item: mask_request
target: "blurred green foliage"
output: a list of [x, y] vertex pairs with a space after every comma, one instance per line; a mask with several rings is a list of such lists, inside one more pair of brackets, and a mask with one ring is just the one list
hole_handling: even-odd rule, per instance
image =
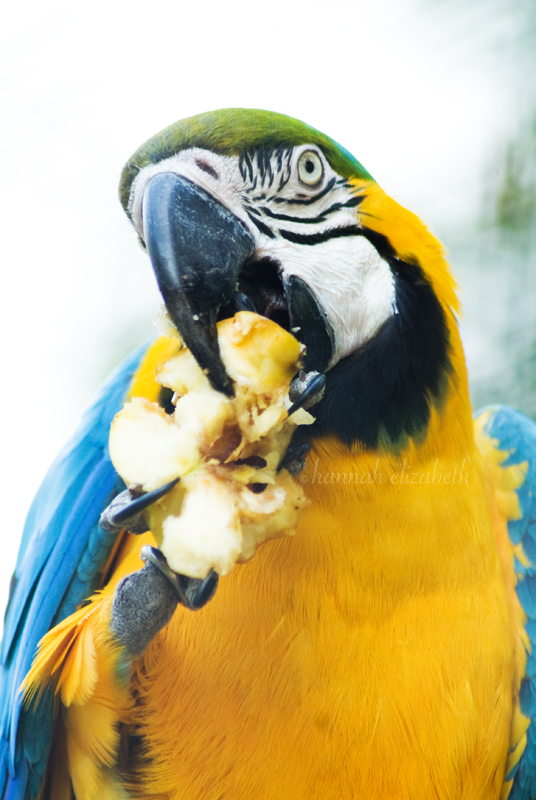
[[534, 102], [535, 116], [521, 121], [517, 133], [501, 145], [493, 165], [492, 177], [486, 176], [483, 181], [485, 189], [480, 220], [469, 230], [456, 236], [451, 251], [464, 291], [465, 325], [473, 402], [476, 407], [499, 402], [513, 406], [536, 419], [536, 96]]
[[[480, 211], [463, 229], [451, 231], [443, 235], [449, 247], [452, 263], [461, 285], [465, 319], [462, 323], [462, 332], [467, 352], [472, 400], [476, 408], [492, 403], [506, 403], [536, 419], [536, 2], [532, 0], [471, 0], [462, 5], [458, 0], [446, 0], [444, 5], [466, 18], [469, 38], [480, 43], [485, 39], [490, 67], [510, 101], [510, 116], [503, 119], [503, 133], [496, 134], [482, 178], [482, 199]], [[481, 26], [474, 27], [476, 11]]]
[[502, 173], [495, 204], [495, 222], [501, 228], [517, 231], [523, 231], [533, 225], [536, 219], [536, 119], [532, 119], [529, 123], [523, 126], [518, 136], [507, 144], [504, 151]]

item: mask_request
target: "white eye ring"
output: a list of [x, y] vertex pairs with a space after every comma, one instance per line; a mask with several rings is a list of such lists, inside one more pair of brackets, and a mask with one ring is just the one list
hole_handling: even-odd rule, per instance
[[323, 176], [324, 172], [323, 164], [317, 153], [311, 150], [306, 150], [300, 155], [297, 166], [298, 170], [298, 175], [301, 181], [306, 185], [311, 186], [319, 183]]

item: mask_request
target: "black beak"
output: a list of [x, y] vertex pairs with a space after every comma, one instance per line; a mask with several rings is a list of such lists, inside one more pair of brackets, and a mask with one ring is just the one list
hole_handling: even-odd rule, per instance
[[237, 218], [214, 198], [191, 182], [174, 173], [159, 173], [149, 180], [143, 197], [143, 221], [145, 242], [167, 310], [185, 343], [207, 375], [213, 388], [229, 396], [234, 394], [232, 383], [226, 372], [221, 357], [217, 337], [216, 322], [219, 309], [232, 301], [237, 291], [239, 274], [246, 261], [253, 255], [255, 248], [254, 238]]

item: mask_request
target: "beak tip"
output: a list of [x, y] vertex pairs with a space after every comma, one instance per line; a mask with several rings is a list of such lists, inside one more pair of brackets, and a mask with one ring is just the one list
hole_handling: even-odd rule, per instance
[[235, 394], [234, 386], [231, 380], [225, 371], [226, 370], [220, 371], [218, 370], [216, 374], [210, 370], [204, 370], [205, 373], [213, 389], [225, 395], [230, 398], [234, 398]]

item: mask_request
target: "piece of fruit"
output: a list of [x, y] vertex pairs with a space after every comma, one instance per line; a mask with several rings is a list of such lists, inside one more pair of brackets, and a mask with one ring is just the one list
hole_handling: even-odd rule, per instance
[[307, 503], [301, 488], [285, 470], [277, 471], [296, 426], [313, 422], [313, 417], [301, 408], [288, 418], [290, 383], [300, 368], [301, 346], [294, 337], [272, 321], [250, 312], [239, 312], [235, 317], [218, 322], [218, 337], [223, 361], [235, 387], [235, 398], [229, 398], [215, 391], [189, 351], [185, 348], [159, 368], [156, 380], [174, 392], [175, 412], [169, 416], [156, 404], [141, 398], [132, 399], [115, 418], [110, 432], [110, 454], [115, 467], [126, 483], [140, 485], [144, 491], [151, 491], [178, 477], [180, 481], [174, 489], [147, 509], [146, 517], [160, 548], [173, 571], [195, 578], [204, 578], [211, 569], [223, 575], [231, 570], [235, 564], [251, 558], [260, 544], [274, 537], [293, 534], [300, 511]]

